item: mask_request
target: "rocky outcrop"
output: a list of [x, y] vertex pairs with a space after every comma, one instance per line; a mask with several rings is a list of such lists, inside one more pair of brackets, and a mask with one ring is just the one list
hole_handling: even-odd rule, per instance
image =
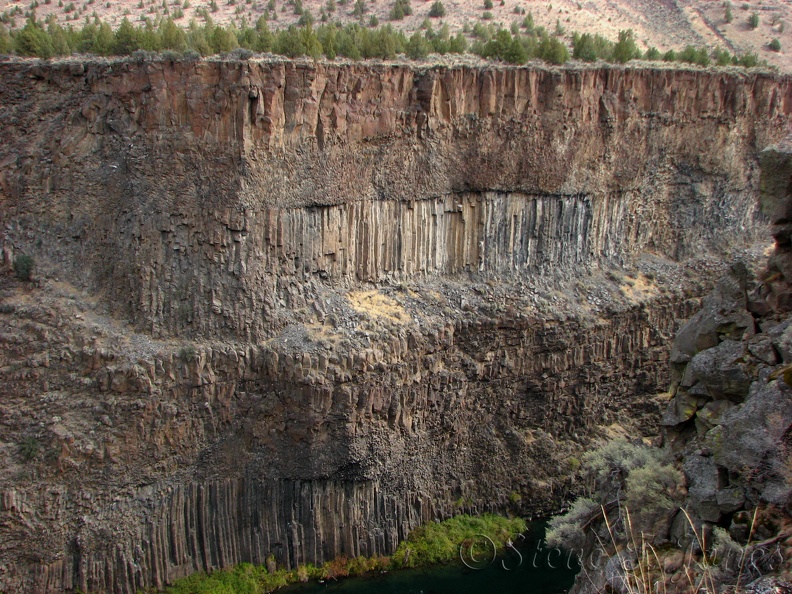
[[[762, 237], [752, 190], [757, 184], [756, 153], [778, 138], [792, 108], [790, 80], [763, 74], [612, 68], [554, 69], [441, 67], [416, 69], [408, 66], [204, 61], [200, 62], [2, 64], [3, 126], [12, 140], [0, 149], [2, 167], [0, 231], [2, 244], [49, 258], [82, 286], [104, 294], [118, 316], [133, 320], [136, 328], [154, 334], [263, 340], [279, 333], [287, 323], [278, 309], [296, 310], [317, 299], [322, 288], [468, 272], [534, 273], [574, 265], [624, 265], [646, 249], [676, 261], [725, 248], [739, 229], [742, 242]], [[109, 262], [108, 252], [125, 256]]]
[[[792, 353], [789, 348], [791, 280], [785, 264], [792, 252], [786, 227], [791, 203], [792, 150], [787, 140], [763, 151], [761, 158], [762, 168], [761, 203], [772, 224], [775, 248], [758, 280], [754, 280], [743, 267], [736, 266], [730, 275], [720, 280], [715, 291], [704, 300], [704, 306], [678, 334], [671, 357], [675, 377], [674, 396], [663, 418], [671, 447], [681, 459], [689, 484], [688, 503], [696, 521], [708, 526], [727, 526], [735, 540], [744, 544], [748, 537], [745, 510], [776, 508], [780, 513], [770, 528], [762, 527], [765, 539], [783, 527], [792, 503], [792, 477], [789, 471], [789, 443], [792, 424]], [[786, 537], [778, 537], [785, 549], [772, 569], [790, 577]]]
[[[193, 572], [273, 556], [285, 566], [343, 555], [386, 553], [417, 524], [461, 511], [510, 510], [528, 514], [550, 509], [574, 489], [572, 471], [594, 435], [650, 429], [659, 412], [656, 394], [668, 384], [668, 341], [734, 252], [751, 261], [766, 225], [755, 207], [758, 150], [783, 135], [792, 107], [791, 80], [773, 75], [656, 69], [416, 68], [400, 65], [206, 61], [202, 62], [2, 63], [0, 122], [11, 141], [0, 147], [0, 236], [7, 273], [0, 291], [0, 374], [5, 390], [0, 410], [0, 588], [16, 591], [133, 591]], [[716, 371], [730, 365], [744, 319], [726, 312], [724, 323], [704, 324], [673, 352], [696, 374], [678, 395], [675, 420], [714, 423], [722, 404], [704, 411], [706, 397], [739, 405], [751, 370], [739, 367], [722, 382]], [[9, 266], [21, 252], [35, 257], [34, 284], [14, 280]], [[756, 339], [757, 358], [772, 356], [766, 340]], [[720, 287], [739, 304], [741, 287]]]

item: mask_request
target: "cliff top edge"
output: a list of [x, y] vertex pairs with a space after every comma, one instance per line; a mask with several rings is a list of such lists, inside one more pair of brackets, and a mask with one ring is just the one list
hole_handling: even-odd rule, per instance
[[228, 55], [209, 56], [198, 59], [182, 58], [175, 61], [171, 56], [154, 54], [142, 60], [133, 56], [120, 56], [105, 57], [90, 55], [65, 57], [46, 60], [42, 59], [7, 56], [0, 58], [0, 69], [11, 67], [69, 67], [90, 65], [101, 66], [130, 65], [156, 65], [174, 64], [187, 65], [210, 64], [236, 65], [249, 64], [271, 65], [290, 64], [297, 68], [335, 67], [380, 68], [402, 68], [411, 69], [419, 73], [446, 70], [516, 71], [520, 70], [558, 72], [622, 71], [632, 72], [639, 71], [718, 74], [732, 76], [767, 76], [775, 78], [792, 80], [792, 73], [785, 73], [764, 67], [716, 66], [703, 67], [691, 64], [687, 64], [634, 60], [626, 64], [595, 62], [570, 61], [563, 65], [555, 65], [539, 60], [533, 60], [521, 65], [514, 65], [480, 59], [469, 56], [460, 57], [438, 56], [436, 60], [415, 61], [407, 59], [384, 60], [372, 59], [363, 60], [290, 58], [274, 54], [258, 54], [245, 60]]

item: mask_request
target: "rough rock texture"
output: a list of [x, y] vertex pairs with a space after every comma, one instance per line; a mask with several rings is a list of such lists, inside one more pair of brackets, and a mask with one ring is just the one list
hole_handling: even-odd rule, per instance
[[[625, 263], [646, 249], [679, 261], [732, 243], [735, 230], [749, 240], [759, 238], [755, 221], [756, 153], [778, 138], [792, 108], [791, 81], [766, 75], [613, 68], [576, 70], [435, 68], [416, 70], [403, 66], [217, 62], [157, 63], [3, 65], [3, 125], [11, 140], [2, 149], [2, 226], [13, 247], [48, 256], [91, 290], [102, 292], [117, 314], [133, 320], [137, 329], [160, 335], [265, 339], [284, 328], [279, 308], [298, 309], [314, 299], [321, 288], [472, 271], [531, 273], [570, 264]], [[381, 222], [399, 223], [393, 232]]]
[[[790, 455], [790, 436], [792, 432], [792, 367], [789, 347], [792, 276], [786, 268], [792, 249], [786, 229], [792, 201], [792, 145], [786, 140], [762, 151], [761, 205], [771, 221], [776, 245], [758, 281], [751, 278], [743, 266], [735, 266], [704, 301], [705, 306], [678, 334], [671, 357], [675, 375], [674, 396], [663, 418], [672, 450], [681, 458], [689, 486], [688, 503], [695, 522], [728, 527], [733, 537], [744, 544], [748, 537], [747, 511], [760, 507], [778, 510], [769, 535], [782, 532], [776, 539], [779, 559], [767, 569], [782, 570], [786, 580], [792, 576], [788, 527], [792, 506], [792, 467]], [[746, 591], [788, 591], [789, 582], [777, 587], [771, 579], [748, 587]]]
[[[0, 589], [37, 592], [70, 589], [129, 592], [195, 571], [274, 556], [285, 566], [347, 555], [389, 552], [416, 524], [462, 511], [547, 511], [575, 488], [567, 477], [591, 439], [607, 430], [648, 430], [658, 411], [654, 396], [668, 384], [668, 339], [700, 304], [699, 298], [735, 252], [750, 260], [766, 226], [756, 210], [757, 153], [783, 135], [792, 107], [792, 80], [762, 74], [629, 69], [411, 68], [402, 65], [214, 62], [0, 63], [0, 121], [7, 142], [0, 147], [0, 240], [5, 268], [0, 294]], [[701, 383], [737, 404], [744, 397], [742, 368], [722, 386], [706, 374], [733, 361], [718, 354], [700, 364]], [[743, 336], [734, 326], [705, 328], [674, 356], [690, 362], [701, 348]], [[35, 256], [34, 283], [17, 282], [9, 269], [19, 253]], [[708, 395], [692, 394], [693, 400], [676, 410], [688, 422]], [[705, 423], [732, 412], [710, 407]], [[755, 343], [763, 358], [774, 355], [766, 343]]]

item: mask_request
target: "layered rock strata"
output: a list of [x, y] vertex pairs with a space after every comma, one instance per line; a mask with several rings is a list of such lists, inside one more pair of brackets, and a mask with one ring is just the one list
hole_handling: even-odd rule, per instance
[[[783, 135], [792, 107], [792, 80], [774, 75], [657, 69], [412, 67], [403, 65], [209, 61], [205, 62], [2, 63], [0, 122], [10, 141], [0, 148], [0, 239], [7, 268], [0, 294], [0, 376], [5, 386], [0, 411], [0, 588], [15, 591], [120, 591], [164, 584], [190, 572], [273, 556], [288, 567], [344, 555], [388, 553], [415, 525], [462, 511], [538, 512], [556, 506], [574, 486], [568, 478], [593, 435], [650, 428], [659, 408], [655, 395], [668, 384], [668, 342], [734, 252], [750, 259], [766, 227], [755, 206], [758, 152]], [[20, 253], [35, 257], [34, 283], [17, 281], [9, 269]]]

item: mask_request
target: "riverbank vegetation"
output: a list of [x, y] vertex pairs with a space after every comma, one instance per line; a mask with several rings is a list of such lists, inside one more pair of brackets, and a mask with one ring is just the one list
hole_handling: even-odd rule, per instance
[[[553, 64], [563, 64], [571, 58], [588, 62], [624, 63], [636, 59], [694, 64], [702, 66], [717, 65], [756, 66], [760, 63], [756, 54], [732, 55], [723, 49], [689, 46], [678, 52], [671, 50], [662, 54], [653, 46], [642, 52], [638, 47], [632, 30], [621, 31], [615, 42], [598, 35], [571, 33], [571, 52], [560, 27], [555, 33], [534, 25], [530, 14], [505, 29], [481, 22], [454, 35], [445, 23], [436, 27], [428, 18], [420, 30], [409, 36], [388, 24], [379, 26], [371, 21], [343, 25], [327, 21], [317, 25], [309, 12], [304, 12], [299, 24], [272, 31], [264, 15], [252, 26], [243, 21], [240, 26], [215, 24], [208, 11], [203, 11], [201, 24], [194, 21], [182, 28], [170, 17], [156, 20], [146, 19], [137, 26], [125, 17], [116, 30], [97, 17], [87, 18], [82, 26], [62, 26], [53, 18], [43, 21], [37, 20], [34, 12], [28, 17], [24, 26], [10, 31], [0, 22], [0, 53], [47, 59], [69, 55], [134, 56], [144, 60], [149, 54], [160, 53], [172, 59], [197, 59], [202, 56], [231, 54], [234, 58], [247, 59], [258, 53], [270, 53], [291, 57], [366, 59], [393, 59], [400, 55], [419, 61], [433, 54], [473, 54], [483, 58], [519, 65], [537, 59]], [[409, 9], [409, 1], [400, 0], [393, 9], [400, 14]]]
[[[687, 481], [666, 450], [616, 439], [582, 457], [582, 477], [589, 485], [586, 496], [577, 499], [566, 513], [550, 519], [546, 536], [547, 545], [575, 552], [581, 561], [581, 575], [592, 591], [613, 590], [638, 594], [662, 592], [743, 592], [739, 587], [774, 572], [788, 580], [787, 551], [792, 533], [786, 511], [774, 505], [759, 505], [749, 510], [729, 511], [722, 520], [716, 522], [727, 501], [709, 494], [696, 484], [688, 491]], [[687, 471], [707, 480], [706, 468], [695, 464], [686, 467]], [[705, 520], [700, 516], [702, 509], [717, 514]], [[711, 501], [691, 500], [691, 497], [712, 496]], [[716, 470], [709, 478], [717, 485], [719, 478]]]
[[240, 564], [232, 568], [215, 571], [210, 574], [197, 573], [177, 581], [165, 590], [166, 594], [265, 594], [293, 583], [358, 576], [369, 572], [426, 566], [447, 563], [459, 558], [460, 548], [467, 541], [483, 534], [501, 547], [527, 529], [526, 523], [521, 518], [508, 518], [489, 514], [481, 516], [460, 515], [441, 522], [431, 522], [414, 529], [391, 557], [381, 556], [349, 558], [340, 556], [320, 566], [310, 564], [302, 565], [291, 571], [278, 566], [274, 558], [270, 557], [264, 565]]

